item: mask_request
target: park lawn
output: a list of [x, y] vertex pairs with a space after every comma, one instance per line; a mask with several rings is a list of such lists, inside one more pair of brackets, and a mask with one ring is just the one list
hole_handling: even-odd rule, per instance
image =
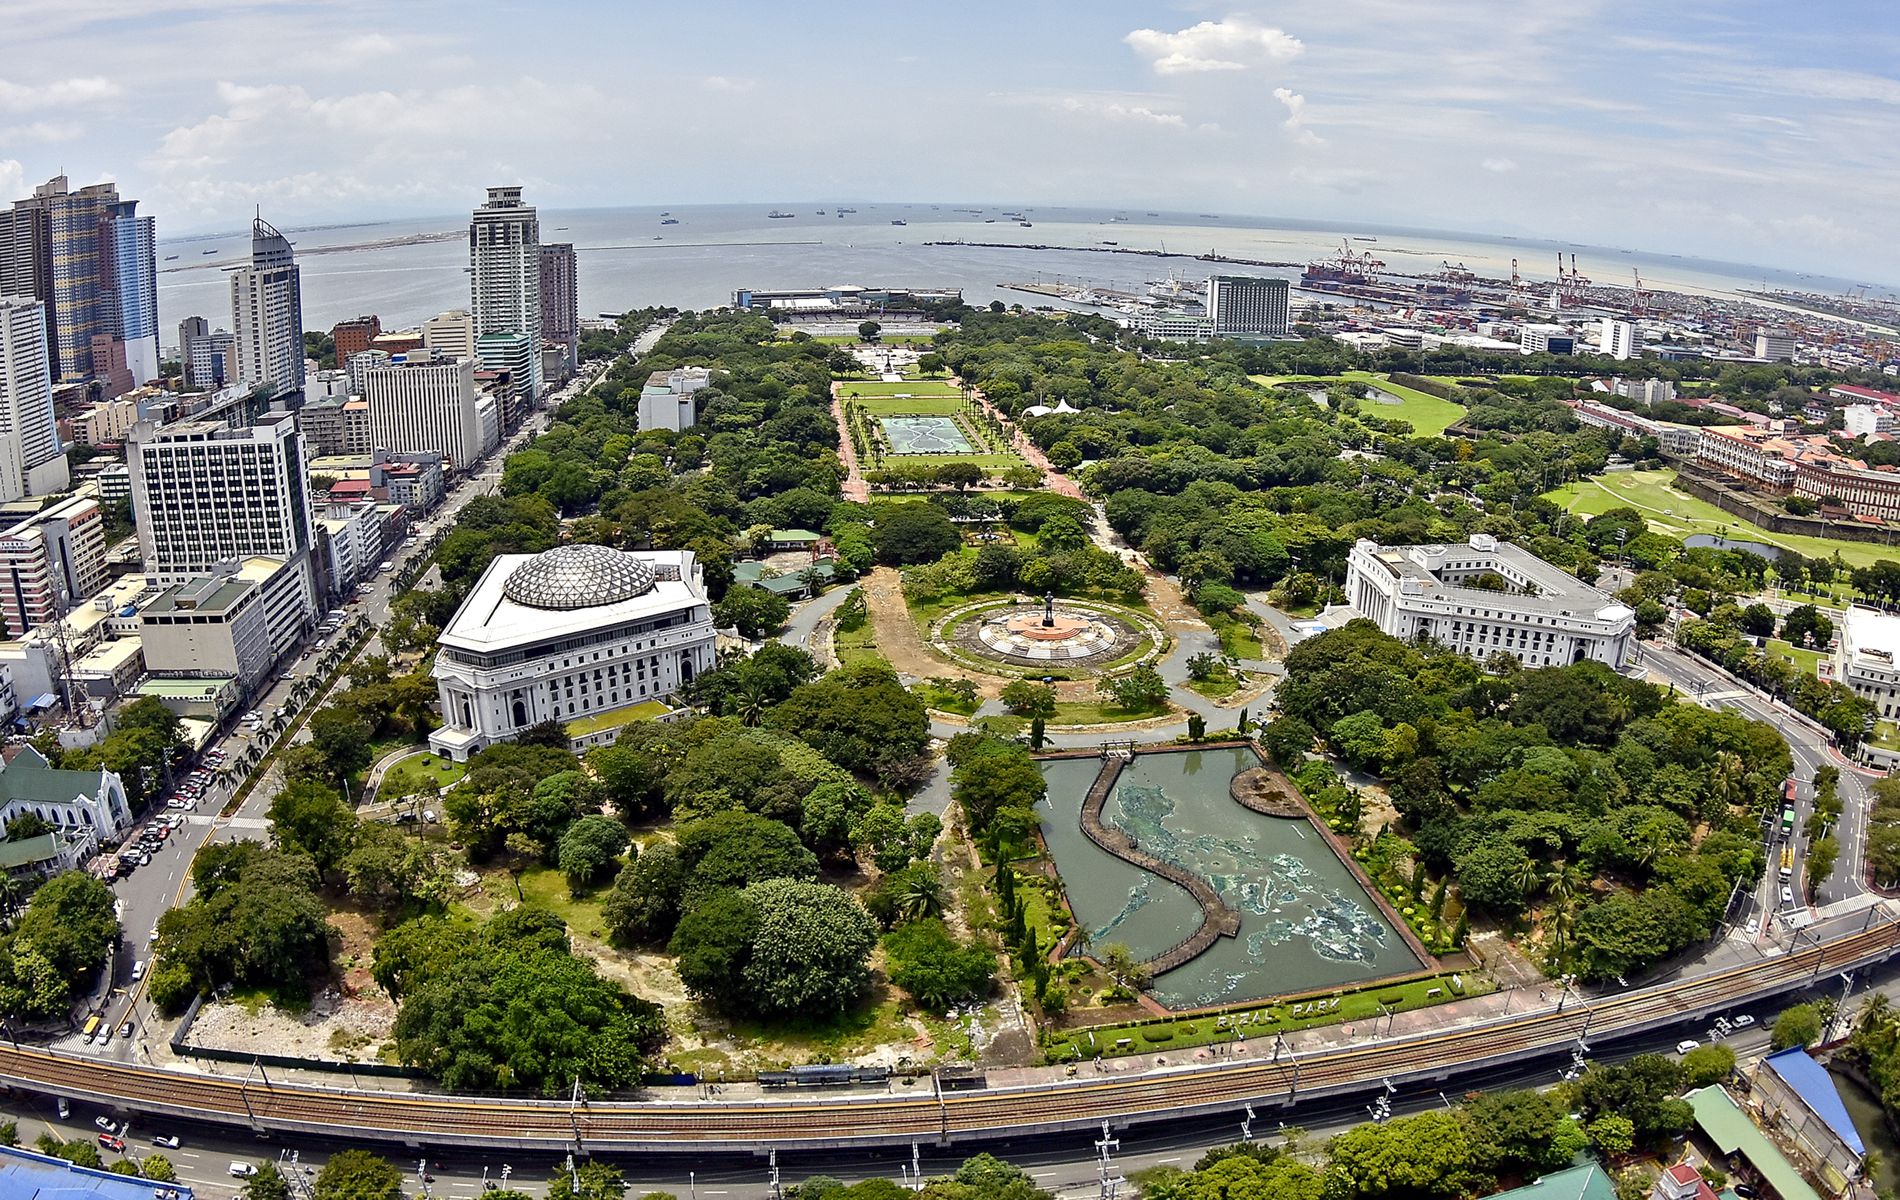
[[963, 716], [972, 716], [981, 703], [981, 696], [971, 701], [957, 695], [947, 688], [928, 680], [922, 680], [909, 689], [931, 709]]
[[1230, 673], [1201, 680], [1190, 680], [1188, 685], [1190, 689], [1208, 699], [1215, 700], [1223, 699], [1234, 694], [1240, 690], [1240, 683]]
[[1437, 436], [1465, 415], [1464, 407], [1456, 403], [1404, 385], [1392, 383], [1386, 375], [1353, 369], [1336, 376], [1249, 376], [1250, 380], [1266, 387], [1308, 384], [1356, 383], [1376, 389], [1397, 398], [1397, 404], [1384, 404], [1371, 401], [1364, 402], [1364, 412], [1381, 418], [1401, 420], [1412, 426], [1415, 436]]
[[466, 773], [466, 764], [453, 762], [430, 753], [402, 759], [385, 774], [379, 787], [379, 792], [397, 795], [411, 795], [424, 788], [445, 789], [460, 780]]
[[[1005, 470], [1012, 467], [1027, 465], [1022, 458], [1014, 454], [974, 453], [933, 454], [885, 454], [878, 461], [885, 464], [892, 463], [927, 462], [940, 465], [952, 463], [970, 463], [987, 470]], [[874, 471], [879, 468], [873, 466], [868, 469]]]
[[[1453, 984], [1451, 974], [1440, 975], [1332, 994], [1341, 998], [1339, 1009], [1310, 1016], [1292, 1017], [1290, 1003], [1254, 1005], [1229, 1011], [1224, 1025], [1219, 1014], [1075, 1030], [1046, 1043], [1046, 1056], [1051, 1062], [1135, 1053], [1147, 1053], [1237, 1040], [1237, 1031], [1252, 1039], [1271, 1038], [1276, 1033], [1349, 1021], [1382, 1019], [1381, 1003], [1388, 1011], [1409, 1011], [1495, 990], [1495, 983], [1477, 974], [1459, 976], [1462, 986]], [[1123, 1038], [1131, 1044], [1117, 1046]]]
[[866, 419], [894, 416], [954, 416], [963, 410], [964, 404], [960, 395], [943, 396], [934, 394], [905, 398], [886, 396], [853, 397], [850, 390], [851, 385], [847, 384], [844, 394], [847, 399], [856, 399], [859, 410]]
[[833, 651], [842, 666], [847, 667], [878, 664], [885, 662], [878, 650], [874, 626], [867, 616], [856, 629], [847, 630], [841, 626], [835, 627], [833, 635]]
[[[607, 936], [599, 902], [608, 893], [614, 873], [611, 869], [603, 875], [604, 882], [583, 892], [580, 898], [571, 896], [566, 876], [557, 868], [537, 864], [528, 867], [520, 875], [521, 903], [560, 916], [574, 932], [605, 942]], [[515, 900], [515, 881], [507, 870], [496, 870], [484, 874], [483, 887], [498, 904], [512, 904]]]
[[915, 397], [946, 396], [961, 399], [961, 391], [955, 384], [942, 381], [911, 381], [885, 382], [881, 380], [846, 381], [840, 385], [840, 392], [848, 397], [854, 395], [865, 398], [907, 395]]
[[1055, 715], [1046, 722], [1050, 726], [1113, 724], [1145, 720], [1166, 715], [1171, 710], [1167, 704], [1136, 711], [1124, 709], [1110, 701], [1057, 701]]
[[1222, 653], [1243, 660], [1259, 660], [1264, 658], [1264, 646], [1255, 626], [1233, 617], [1217, 616], [1209, 622], [1219, 639]]
[[1545, 494], [1546, 498], [1577, 515], [1594, 516], [1617, 507], [1634, 507], [1661, 532], [1680, 539], [1694, 534], [1708, 534], [1778, 546], [1812, 558], [1829, 558], [1838, 553], [1849, 566], [1864, 566], [1893, 557], [1893, 549], [1874, 545], [1768, 531], [1674, 488], [1675, 471], [1665, 470], [1616, 472], [1571, 483]]
[[1888, 721], [1876, 722], [1874, 733], [1865, 741], [1872, 747], [1892, 751], [1900, 751], [1900, 726]]
[[1795, 647], [1789, 642], [1779, 639], [1770, 639], [1767, 644], [1769, 651], [1780, 657], [1792, 661], [1802, 673], [1812, 676], [1818, 674], [1818, 665], [1828, 657], [1825, 652]]

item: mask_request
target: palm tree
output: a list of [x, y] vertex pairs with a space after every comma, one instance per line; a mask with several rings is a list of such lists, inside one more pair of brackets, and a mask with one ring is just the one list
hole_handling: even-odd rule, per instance
[[1895, 1015], [1891, 999], [1883, 992], [1876, 991], [1869, 994], [1862, 1003], [1856, 1016], [1855, 1029], [1861, 1033], [1870, 1033], [1893, 1025]]
[[6, 872], [0, 872], [0, 927], [10, 928], [13, 922], [14, 910], [21, 888], [20, 882]]
[[1513, 882], [1528, 902], [1543, 879], [1536, 861], [1527, 855], [1514, 871]]
[[1545, 881], [1550, 895], [1566, 907], [1581, 894], [1587, 884], [1582, 872], [1575, 864], [1568, 862], [1552, 869]]
[[751, 683], [744, 688], [737, 698], [738, 708], [735, 714], [741, 718], [743, 724], [748, 727], [756, 727], [761, 725], [766, 711], [771, 707], [772, 699], [764, 687], [756, 683]]
[[935, 876], [919, 872], [911, 876], [895, 898], [895, 906], [901, 920], [908, 921], [940, 916], [943, 910], [943, 897], [941, 885]]

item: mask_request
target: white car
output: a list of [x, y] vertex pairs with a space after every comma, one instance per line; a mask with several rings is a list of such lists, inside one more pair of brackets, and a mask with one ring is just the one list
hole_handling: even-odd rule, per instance
[[1676, 1052], [1681, 1055], [1685, 1055], [1690, 1052], [1699, 1048], [1699, 1041], [1692, 1039], [1685, 1039], [1677, 1044], [1676, 1048]]
[[153, 1145], [168, 1149], [178, 1149], [181, 1145], [181, 1138], [171, 1135], [154, 1135], [151, 1140]]
[[1744, 1013], [1737, 1015], [1731, 1019], [1731, 1025], [1736, 1028], [1744, 1028], [1752, 1026], [1756, 1023], [1756, 1019], [1751, 1015]]
[[1781, 890], [1781, 903], [1785, 906], [1792, 906], [1795, 902], [1795, 897], [1791, 886], [1784, 885]]
[[1747, 924], [1745, 932], [1751, 937], [1759, 934], [1760, 930], [1760, 918], [1751, 918]]
[[231, 1177], [248, 1179], [257, 1175], [258, 1169], [254, 1164], [240, 1161], [234, 1161], [229, 1164], [227, 1172]]
[[95, 1117], [95, 1126], [99, 1129], [109, 1134], [115, 1134], [119, 1131], [117, 1124], [109, 1118], [104, 1116]]

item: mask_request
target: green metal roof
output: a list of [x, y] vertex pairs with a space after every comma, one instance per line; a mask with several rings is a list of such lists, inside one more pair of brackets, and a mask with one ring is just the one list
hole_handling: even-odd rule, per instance
[[231, 686], [233, 681], [224, 677], [150, 678], [136, 690], [141, 697], [187, 699], [213, 699], [222, 691]]
[[821, 535], [815, 532], [799, 528], [773, 529], [769, 537], [770, 541], [776, 543], [796, 543], [815, 542], [821, 539]]
[[1589, 1162], [1584, 1164], [1546, 1174], [1536, 1181], [1495, 1196], [1490, 1200], [1615, 1200], [1615, 1188], [1610, 1174], [1600, 1164]]
[[55, 833], [47, 832], [32, 838], [19, 841], [0, 841], [0, 871], [10, 871], [20, 867], [41, 863], [56, 857], [59, 848]]
[[54, 769], [47, 766], [44, 758], [29, 746], [0, 770], [0, 804], [15, 800], [45, 803], [69, 803], [81, 795], [93, 797], [99, 789], [99, 772]]
[[1686, 1096], [1694, 1109], [1697, 1124], [1705, 1136], [1726, 1155], [1741, 1154], [1783, 1200], [1820, 1200], [1818, 1193], [1807, 1183], [1767, 1137], [1740, 1109], [1721, 1085], [1710, 1085]]

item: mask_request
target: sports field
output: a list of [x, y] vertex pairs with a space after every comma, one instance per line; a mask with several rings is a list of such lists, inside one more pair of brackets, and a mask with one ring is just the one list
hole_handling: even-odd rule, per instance
[[1860, 566], [1894, 558], [1897, 550], [1877, 545], [1770, 532], [1674, 488], [1675, 473], [1671, 470], [1615, 472], [1573, 483], [1546, 494], [1546, 498], [1579, 515], [1594, 516], [1616, 507], [1634, 507], [1660, 532], [1682, 539], [1693, 534], [1710, 534], [1780, 546], [1808, 557], [1828, 558], [1838, 552], [1848, 565]]
[[851, 401], [865, 415], [875, 418], [912, 415], [925, 416], [951, 416], [963, 410], [964, 405], [960, 396], [934, 396], [908, 397], [895, 396], [859, 398]]
[[975, 450], [954, 418], [946, 416], [885, 416], [878, 418], [894, 455], [969, 455]]
[[1369, 400], [1362, 402], [1362, 410], [1368, 415], [1403, 421], [1411, 426], [1415, 436], [1437, 436], [1463, 416], [1466, 410], [1461, 405], [1406, 386], [1392, 383], [1385, 375], [1362, 371], [1347, 371], [1336, 377], [1290, 376], [1249, 376], [1252, 381], [1268, 387], [1287, 385], [1348, 383], [1361, 384], [1379, 391], [1397, 402], [1391, 403]]
[[945, 382], [925, 380], [908, 380], [896, 382], [850, 380], [840, 383], [838, 394], [846, 398], [903, 397], [919, 398], [946, 397], [961, 399], [961, 392], [956, 386]]

